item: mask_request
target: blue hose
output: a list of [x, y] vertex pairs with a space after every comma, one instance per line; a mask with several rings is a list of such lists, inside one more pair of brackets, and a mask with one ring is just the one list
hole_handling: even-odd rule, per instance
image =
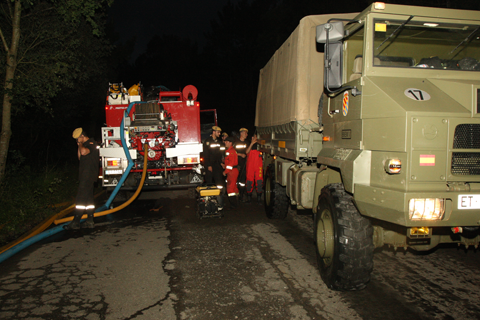
[[[98, 208], [97, 208], [95, 212], [99, 212], [104, 211], [108, 209], [130, 172], [130, 171], [134, 164], [129, 151], [126, 145], [124, 134], [124, 120], [129, 114], [131, 109], [135, 103], [131, 102], [129, 105], [122, 120], [120, 128], [120, 135], [123, 148], [128, 161], [128, 165], [125, 171], [120, 180], [112, 192], [105, 204]], [[146, 103], [144, 102], [136, 102], [137, 104], [142, 103]]]
[[62, 224], [47, 230], [39, 234], [27, 239], [24, 241], [9, 249], [1, 254], [0, 255], [0, 263], [1, 263], [6, 260], [20, 251], [37, 242], [41, 240], [57, 233], [61, 231], [63, 231], [63, 226], [67, 223], [63, 223], [65, 224]]
[[[100, 212], [108, 209], [111, 203], [115, 197], [130, 172], [130, 171], [133, 166], [133, 162], [126, 144], [124, 133], [124, 119], [129, 115], [130, 111], [134, 104], [143, 103], [145, 102], [133, 102], [129, 104], [129, 105], [122, 120], [120, 128], [120, 135], [123, 149], [128, 160], [128, 164], [127, 168], [122, 177], [105, 204], [95, 210], [95, 212]], [[47, 230], [24, 241], [9, 249], [1, 254], [0, 255], [0, 263], [6, 260], [20, 251], [37, 242], [41, 240], [51, 236], [59, 232], [63, 231], [63, 227], [66, 223], [62, 224]]]

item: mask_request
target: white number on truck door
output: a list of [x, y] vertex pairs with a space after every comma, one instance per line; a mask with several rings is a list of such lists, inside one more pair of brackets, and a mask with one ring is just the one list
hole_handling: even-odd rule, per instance
[[430, 100], [431, 96], [425, 91], [419, 89], [413, 88], [409, 88], [404, 91], [404, 94], [409, 98], [416, 101], [425, 101]]

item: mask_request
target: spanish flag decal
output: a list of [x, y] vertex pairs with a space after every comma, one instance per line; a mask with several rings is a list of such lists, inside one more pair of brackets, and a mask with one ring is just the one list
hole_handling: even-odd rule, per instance
[[420, 155], [420, 166], [435, 166], [435, 155]]

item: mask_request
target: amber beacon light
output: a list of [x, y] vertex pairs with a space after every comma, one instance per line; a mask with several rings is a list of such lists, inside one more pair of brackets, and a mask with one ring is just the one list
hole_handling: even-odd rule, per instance
[[377, 10], [385, 10], [385, 3], [383, 2], [375, 2], [374, 4], [374, 8]]
[[401, 161], [402, 160], [396, 159], [387, 159], [385, 163], [385, 171], [389, 174], [397, 174], [401, 172], [401, 166], [402, 168]]

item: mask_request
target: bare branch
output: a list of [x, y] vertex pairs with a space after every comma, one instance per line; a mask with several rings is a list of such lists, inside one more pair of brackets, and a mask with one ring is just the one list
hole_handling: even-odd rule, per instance
[[2, 40], [2, 42], [4, 46], [4, 48], [7, 54], [9, 51], [8, 44], [5, 38], [4, 37], [3, 33], [0, 27], [0, 36]]
[[56, 9], [53, 7], [49, 7], [41, 10], [36, 11], [38, 12], [33, 13], [29, 13], [24, 15], [23, 18], [27, 18], [31, 16], [38, 15], [45, 12], [50, 11]]

